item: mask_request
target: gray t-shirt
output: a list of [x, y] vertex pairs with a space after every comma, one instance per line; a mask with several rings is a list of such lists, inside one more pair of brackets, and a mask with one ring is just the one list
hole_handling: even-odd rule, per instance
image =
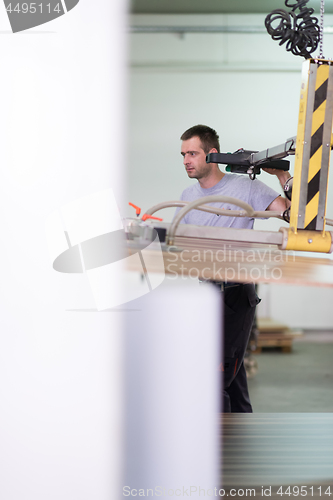
[[[184, 201], [192, 201], [208, 195], [221, 195], [238, 198], [252, 206], [255, 211], [263, 211], [280, 195], [278, 193], [257, 179], [252, 180], [247, 176], [227, 173], [213, 188], [203, 189], [198, 182], [184, 190], [180, 199]], [[247, 228], [251, 229], [253, 227], [254, 219], [245, 217], [233, 217], [221, 216], [197, 210], [192, 210], [182, 219], [181, 223], [206, 226], [234, 227], [235, 228]], [[242, 210], [238, 207], [227, 203], [210, 203], [209, 205], [215, 206], [221, 208], [235, 210]], [[181, 209], [177, 209], [177, 212]]]

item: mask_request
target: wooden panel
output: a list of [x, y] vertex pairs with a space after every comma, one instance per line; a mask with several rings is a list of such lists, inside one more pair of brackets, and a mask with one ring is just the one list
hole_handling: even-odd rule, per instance
[[[262, 246], [254, 244], [196, 238], [177, 237], [174, 245], [183, 250], [178, 252], [164, 251], [163, 256], [164, 266], [160, 263], [159, 252], [144, 250], [144, 259], [149, 272], [165, 272], [172, 275], [188, 276], [210, 280], [243, 282], [293, 284], [298, 285], [333, 287], [333, 261], [328, 256], [312, 257], [299, 256], [296, 252], [279, 251], [276, 246]], [[133, 264], [129, 269], [139, 271]], [[136, 252], [132, 249], [130, 253]]]
[[[243, 488], [256, 487], [256, 495], [262, 498], [261, 486], [272, 486], [272, 493], [271, 498], [285, 498], [289, 495], [276, 495], [279, 486], [308, 485], [308, 497], [319, 498], [319, 486], [330, 486], [333, 494], [332, 476], [333, 456], [333, 414], [306, 413], [292, 414], [221, 414], [220, 426], [223, 443], [223, 458], [221, 466], [222, 477], [221, 482], [223, 488]], [[322, 490], [321, 498], [331, 498]], [[311, 493], [310, 486], [314, 486], [313, 497]]]

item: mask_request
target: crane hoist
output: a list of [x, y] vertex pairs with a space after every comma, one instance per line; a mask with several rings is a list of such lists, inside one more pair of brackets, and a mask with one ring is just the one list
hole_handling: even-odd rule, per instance
[[[285, 186], [286, 195], [291, 201], [291, 207], [283, 213], [272, 212], [258, 213], [240, 199], [221, 197], [205, 197], [190, 203], [177, 201], [165, 202], [150, 208], [142, 217], [143, 222], [150, 218], [159, 210], [171, 206], [181, 208], [173, 222], [162, 225], [150, 222], [148, 230], [145, 223], [130, 222], [127, 227], [130, 240], [139, 244], [153, 236], [152, 227], [157, 231], [164, 248], [174, 246], [176, 234], [211, 239], [212, 231], [223, 240], [274, 244], [282, 250], [297, 250], [313, 252], [331, 253], [333, 249], [333, 233], [326, 230], [326, 226], [333, 226], [333, 220], [326, 218], [326, 214], [330, 153], [333, 146], [332, 132], [333, 112], [333, 60], [323, 58], [322, 48], [324, 0], [321, 0], [321, 23], [312, 15], [314, 10], [306, 6], [308, 0], [300, 0], [292, 2], [285, 0], [285, 4], [291, 11], [276, 9], [266, 17], [265, 24], [269, 34], [289, 51], [306, 59], [303, 63], [300, 96], [297, 136], [287, 139], [283, 144], [261, 151], [256, 151], [240, 149], [234, 153], [210, 153], [206, 159], [207, 163], [221, 163], [227, 165], [226, 171], [248, 174], [252, 180], [260, 173], [261, 168], [265, 167], [289, 170], [289, 161], [282, 159], [295, 154], [294, 177], [289, 180]], [[279, 232], [200, 227], [181, 229], [180, 220], [193, 208], [223, 215], [246, 217], [275, 217], [283, 219], [289, 223], [289, 227], [282, 227]], [[232, 203], [241, 209], [237, 211], [222, 210], [206, 204], [218, 201]], [[320, 44], [320, 57], [311, 57], [312, 52], [317, 49]]]

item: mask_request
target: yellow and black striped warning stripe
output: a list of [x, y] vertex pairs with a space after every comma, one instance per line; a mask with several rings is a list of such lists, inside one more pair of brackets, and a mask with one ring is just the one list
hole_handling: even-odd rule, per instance
[[319, 196], [320, 180], [323, 145], [323, 137], [328, 85], [329, 69], [329, 65], [319, 65], [317, 71], [316, 82], [311, 134], [310, 155], [308, 175], [307, 194], [305, 213], [304, 228], [308, 230], [316, 230], [319, 202]]

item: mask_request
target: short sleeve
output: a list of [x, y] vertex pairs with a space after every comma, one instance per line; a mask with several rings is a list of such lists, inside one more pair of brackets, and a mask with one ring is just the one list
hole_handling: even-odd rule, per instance
[[250, 195], [249, 200], [249, 204], [257, 211], [265, 211], [268, 207], [280, 194], [262, 182], [255, 178], [251, 183]]

